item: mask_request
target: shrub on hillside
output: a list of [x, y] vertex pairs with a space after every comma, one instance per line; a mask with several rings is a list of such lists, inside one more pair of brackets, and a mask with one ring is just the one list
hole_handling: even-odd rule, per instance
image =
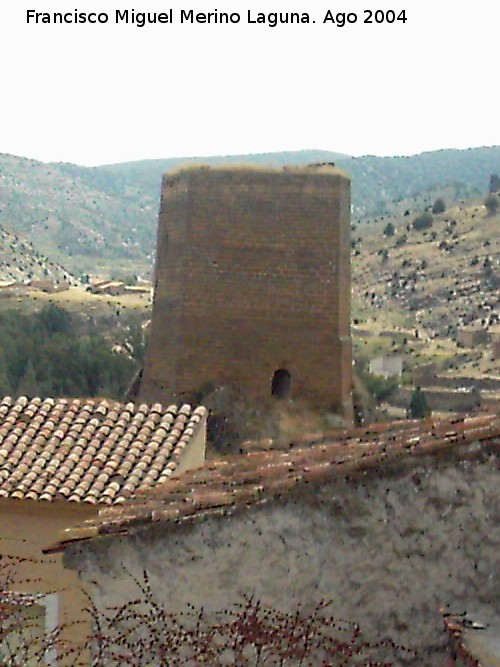
[[446, 204], [442, 198], [437, 198], [434, 202], [433, 206], [432, 207], [432, 213], [435, 214], [439, 214], [445, 212], [446, 208]]
[[496, 174], [491, 174], [490, 178], [489, 191], [491, 193], [500, 192], [500, 177]]
[[487, 210], [488, 214], [492, 216], [496, 214], [499, 208], [499, 201], [498, 197], [494, 194], [490, 194], [484, 199], [484, 204]]
[[432, 213], [428, 212], [424, 212], [418, 216], [413, 220], [413, 228], [418, 231], [428, 229], [433, 226], [434, 219]]
[[394, 225], [390, 222], [388, 222], [384, 229], [383, 234], [386, 237], [392, 237], [395, 233], [395, 229]]
[[386, 263], [388, 261], [389, 257], [389, 252], [387, 248], [383, 248], [379, 250], [377, 254], [381, 257], [381, 261], [382, 263]]

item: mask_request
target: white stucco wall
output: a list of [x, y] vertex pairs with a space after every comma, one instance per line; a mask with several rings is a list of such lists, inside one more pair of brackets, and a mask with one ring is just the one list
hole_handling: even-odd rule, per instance
[[154, 590], [172, 611], [185, 609], [186, 602], [209, 609], [225, 609], [244, 594], [254, 594], [266, 605], [292, 610], [299, 604], [332, 598], [336, 616], [359, 622], [368, 639], [385, 636], [420, 651], [416, 664], [442, 667], [444, 638], [439, 607], [448, 603], [454, 611], [467, 610], [476, 615], [500, 604], [500, 520], [499, 473], [495, 459], [477, 462], [430, 464], [400, 473], [377, 472], [349, 481], [341, 480], [294, 494], [284, 501], [244, 511], [231, 518], [218, 516], [194, 525], [158, 526], [129, 536], [99, 539], [70, 549], [66, 554], [66, 565], [79, 568], [84, 581], [89, 582], [95, 602], [102, 607], [137, 597], [137, 589], [122, 567], [140, 578], [142, 571], [148, 569]]

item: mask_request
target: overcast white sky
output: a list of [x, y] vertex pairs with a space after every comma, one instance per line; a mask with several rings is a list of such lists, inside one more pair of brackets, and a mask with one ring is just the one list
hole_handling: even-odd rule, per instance
[[[498, 27], [500, 23], [500, 2], [482, 0], [469, 3], [446, 0], [351, 0], [340, 3], [277, 2], [188, 0], [185, 4], [142, 0], [133, 6], [114, 1], [11, 0], [0, 5], [1, 102], [0, 107], [0, 151], [47, 161], [65, 161], [91, 165], [148, 158], [241, 153], [318, 148], [353, 154], [410, 154], [433, 149], [499, 144]], [[25, 22], [28, 8], [40, 12], [108, 12], [109, 22], [103, 25], [38, 25]], [[273, 27], [247, 24], [247, 12], [307, 12], [316, 23]], [[115, 23], [115, 10], [161, 12], [173, 8], [175, 23], [143, 27]], [[199, 12], [236, 11], [242, 15], [238, 25], [192, 25], [179, 23], [181, 7]], [[381, 25], [362, 23], [367, 9], [406, 11], [407, 22]], [[342, 28], [322, 22], [328, 9], [334, 14], [343, 11], [357, 12], [358, 23]]]

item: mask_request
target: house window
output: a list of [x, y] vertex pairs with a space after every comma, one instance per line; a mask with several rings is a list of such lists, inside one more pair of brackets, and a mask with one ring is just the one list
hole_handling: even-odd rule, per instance
[[279, 399], [289, 398], [291, 389], [291, 376], [288, 370], [284, 369], [279, 369], [274, 372], [271, 384], [271, 395]]
[[21, 664], [27, 667], [46, 665], [48, 667], [57, 667], [56, 633], [58, 626], [58, 594], [40, 595], [31, 595], [23, 593], [6, 592], [0, 594], [0, 664], [10, 664], [14, 660], [15, 664]]

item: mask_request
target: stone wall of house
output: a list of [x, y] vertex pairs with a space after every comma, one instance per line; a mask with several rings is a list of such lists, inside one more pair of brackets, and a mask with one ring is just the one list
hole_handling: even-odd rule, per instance
[[460, 346], [470, 348], [480, 345], [486, 342], [488, 338], [488, 333], [486, 329], [474, 330], [465, 330], [465, 329], [458, 332], [457, 339], [457, 345]]
[[273, 171], [248, 168], [199, 168], [185, 169], [164, 178], [158, 231], [154, 302], [150, 340], [138, 400], [151, 401], [190, 400], [211, 383], [232, 386], [257, 399], [270, 397], [272, 377], [281, 368], [291, 374], [291, 395], [351, 417], [350, 260], [350, 179], [330, 167]]
[[500, 379], [495, 377], [470, 377], [459, 375], [433, 375], [426, 377], [421, 373], [417, 374], [417, 379], [414, 372], [414, 383], [424, 389], [427, 387], [445, 387], [451, 389], [463, 388], [470, 389], [475, 389], [489, 391], [500, 391]]
[[[434, 411], [464, 412], [472, 410], [482, 405], [481, 393], [474, 389], [456, 390], [443, 388], [425, 387], [423, 389], [427, 401], [430, 407]], [[397, 391], [391, 397], [391, 404], [395, 405], [399, 407], [408, 408], [410, 404], [413, 389], [408, 387], [399, 387]]]
[[317, 487], [304, 489], [285, 499], [228, 516], [213, 517], [194, 524], [160, 525], [139, 531], [132, 535], [102, 538], [71, 547], [66, 554], [66, 565], [80, 570], [98, 606], [113, 605], [136, 597], [137, 591], [128, 571], [138, 578], [147, 568], [156, 594], [172, 611], [185, 610], [187, 603], [210, 610], [227, 608], [246, 594], [256, 596], [266, 605], [292, 611], [299, 604], [313, 604], [322, 599], [333, 600], [336, 616], [359, 622], [368, 638], [387, 637], [418, 650], [418, 658], [411, 664], [443, 667], [445, 640], [439, 608], [448, 604], [453, 611], [469, 610], [476, 618], [484, 608], [500, 606], [500, 507], [498, 462], [492, 457], [477, 461], [422, 464], [407, 470], [378, 471], [350, 480], [340, 480]]

